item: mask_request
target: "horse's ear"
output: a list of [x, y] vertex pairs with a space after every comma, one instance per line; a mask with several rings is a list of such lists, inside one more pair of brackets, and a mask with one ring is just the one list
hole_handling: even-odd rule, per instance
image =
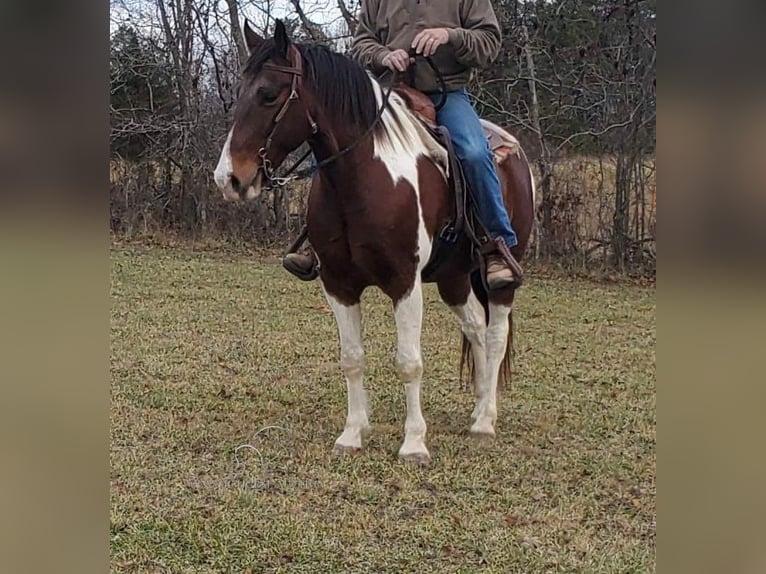
[[274, 38], [277, 54], [283, 58], [288, 60], [288, 53], [290, 42], [287, 31], [283, 22], [279, 19], [277, 19], [275, 29]]
[[253, 30], [250, 24], [248, 19], [245, 19], [243, 28], [244, 32], [245, 41], [248, 52], [251, 54], [260, 47], [264, 40], [258, 33]]

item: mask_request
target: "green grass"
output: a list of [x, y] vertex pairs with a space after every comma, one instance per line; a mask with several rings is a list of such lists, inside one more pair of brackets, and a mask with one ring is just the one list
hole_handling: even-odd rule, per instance
[[[459, 336], [456, 320], [427, 285], [423, 346], [425, 367], [423, 400], [432, 464], [426, 469], [400, 463], [395, 455], [403, 437], [404, 395], [394, 369], [394, 324], [389, 302], [377, 291], [366, 292], [363, 307], [372, 431], [363, 454], [335, 457], [330, 450], [345, 421], [346, 397], [338, 362], [337, 330], [317, 284], [295, 281], [272, 260], [160, 250], [112, 250], [111, 293], [111, 568], [113, 572], [650, 572], [655, 568], [655, 297], [652, 289], [532, 276], [516, 298], [516, 377], [499, 398], [496, 440], [478, 441], [467, 434], [473, 397], [458, 380]], [[246, 442], [259, 449], [264, 462], [251, 449], [233, 450]], [[269, 430], [253, 435], [268, 424], [286, 428]]]

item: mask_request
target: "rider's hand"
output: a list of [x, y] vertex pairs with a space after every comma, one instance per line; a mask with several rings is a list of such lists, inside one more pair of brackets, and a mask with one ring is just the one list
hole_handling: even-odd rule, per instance
[[411, 47], [415, 49], [416, 53], [428, 57], [432, 56], [436, 51], [438, 47], [448, 42], [449, 38], [449, 31], [445, 28], [433, 28], [426, 29], [417, 34], [412, 42]]
[[398, 71], [402, 72], [406, 71], [410, 64], [410, 55], [404, 50], [398, 49], [389, 53], [382, 59], [382, 65], [393, 71]]

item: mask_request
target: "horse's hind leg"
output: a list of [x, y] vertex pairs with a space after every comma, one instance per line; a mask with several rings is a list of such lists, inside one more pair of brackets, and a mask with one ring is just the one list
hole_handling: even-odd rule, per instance
[[343, 304], [325, 291], [326, 298], [333, 311], [338, 326], [340, 341], [340, 356], [341, 368], [346, 379], [347, 387], [348, 410], [346, 424], [343, 432], [335, 442], [334, 451], [338, 452], [358, 450], [362, 449], [362, 435], [369, 430], [366, 392], [363, 386], [364, 352], [362, 344], [361, 323], [361, 311], [359, 303], [348, 306]]
[[430, 455], [425, 445], [426, 423], [421, 412], [420, 395], [423, 368], [421, 352], [421, 335], [423, 303], [421, 282], [417, 278], [411, 292], [395, 304], [395, 316], [397, 328], [397, 344], [396, 367], [405, 388], [407, 408], [404, 440], [399, 451], [399, 457], [404, 460], [426, 465], [430, 460]]
[[[494, 348], [489, 346], [490, 335], [485, 316], [485, 310], [466, 276], [465, 281], [453, 280], [439, 284], [439, 291], [443, 299], [458, 317], [462, 333], [469, 343], [472, 360], [472, 380], [476, 397], [476, 404], [471, 416], [472, 425], [470, 431], [475, 434], [494, 436], [494, 423], [496, 416], [495, 396], [497, 377], [493, 362], [489, 360]], [[496, 338], [497, 334], [493, 332], [492, 339]]]
[[496, 391], [501, 367], [508, 343], [510, 305], [498, 304], [489, 302], [489, 322], [486, 332], [486, 357], [487, 355], [485, 386], [479, 394], [474, 412], [474, 422], [470, 429], [471, 434], [495, 436], [494, 426], [497, 416]]
[[472, 422], [477, 418], [479, 407], [487, 387], [486, 350], [486, 324], [484, 308], [472, 290], [470, 290], [465, 303], [457, 305], [450, 305], [451, 310], [455, 313], [458, 318], [463, 335], [470, 345], [470, 350], [472, 358], [472, 381], [477, 400], [475, 409], [471, 416]]

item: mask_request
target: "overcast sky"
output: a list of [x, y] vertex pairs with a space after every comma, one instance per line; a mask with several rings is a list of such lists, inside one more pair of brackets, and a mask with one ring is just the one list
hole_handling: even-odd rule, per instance
[[[138, 28], [150, 28], [159, 25], [160, 21], [156, 0], [110, 0], [110, 31], [114, 31], [121, 23], [129, 23]], [[266, 16], [263, 11], [267, 6], [271, 5], [272, 18], [283, 18], [287, 16], [294, 17], [294, 8], [289, 0], [246, 0], [240, 2], [240, 15], [249, 19], [255, 27], [263, 29], [266, 23]], [[336, 0], [301, 0], [301, 5], [310, 20], [316, 23], [331, 26], [340, 22], [342, 18]], [[218, 0], [218, 12], [228, 18], [228, 11], [225, 0]], [[357, 11], [359, 4], [359, 0], [346, 0], [350, 10]]]

